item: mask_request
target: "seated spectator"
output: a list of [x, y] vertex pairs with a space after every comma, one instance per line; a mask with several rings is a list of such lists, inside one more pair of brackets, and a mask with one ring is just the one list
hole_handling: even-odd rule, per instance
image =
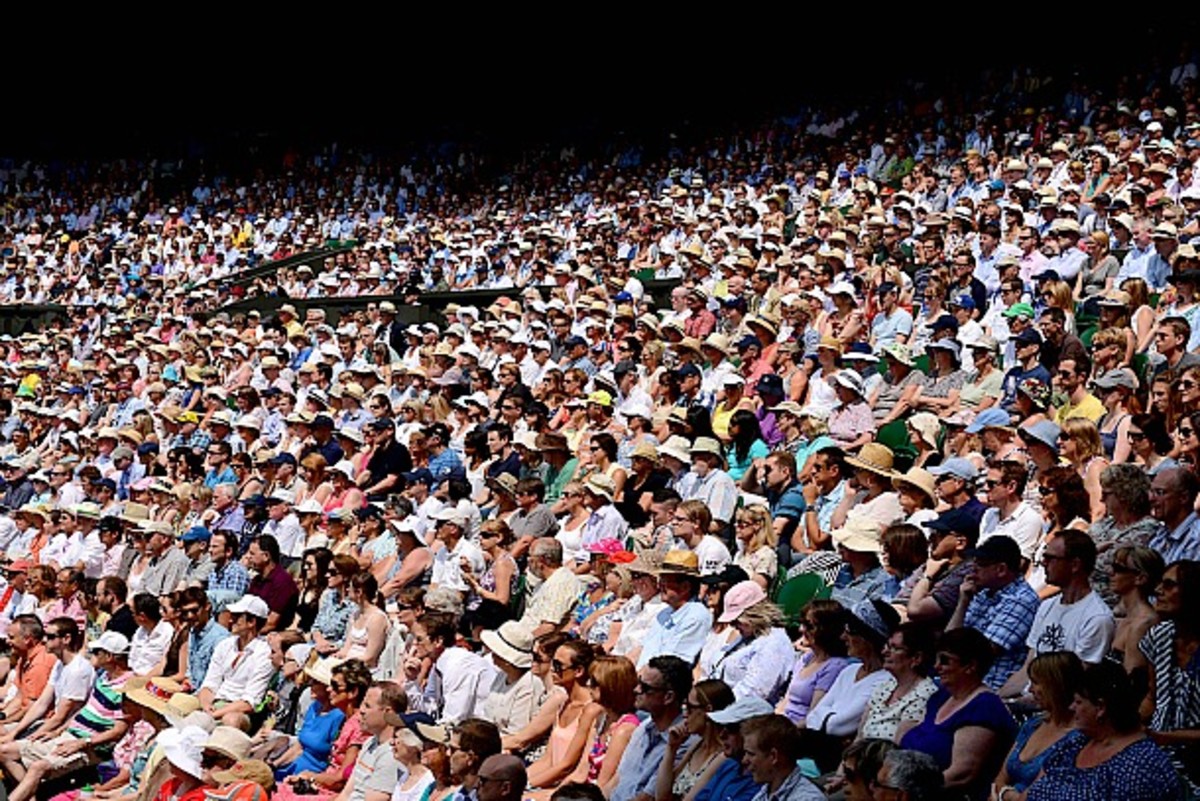
[[[668, 731], [666, 752], [659, 767], [654, 794], [656, 801], [670, 801], [688, 795], [699, 779], [716, 760], [724, 755], [719, 739], [719, 726], [708, 718], [708, 712], [724, 709], [734, 702], [734, 695], [728, 684], [719, 680], [706, 680], [694, 684], [689, 693], [682, 726], [673, 727]], [[691, 746], [684, 750], [684, 742], [692, 742]]]
[[723, 597], [723, 612], [717, 622], [733, 625], [739, 634], [716, 662], [710, 677], [722, 679], [738, 697], [749, 695], [760, 697], [773, 705], [780, 701], [789, 682], [794, 653], [790, 639], [782, 626], [783, 618], [781, 610], [769, 599], [756, 581], [745, 581], [733, 586]]
[[139, 625], [132, 638], [129, 660], [131, 670], [137, 675], [151, 675], [154, 669], [165, 657], [174, 635], [174, 630], [170, 623], [163, 620], [158, 598], [146, 593], [142, 593], [135, 596], [132, 604], [135, 622]]
[[563, 564], [563, 546], [555, 537], [544, 537], [534, 542], [530, 549], [527, 571], [541, 583], [527, 601], [520, 622], [539, 636], [557, 629], [564, 624], [577, 601], [581, 586], [580, 580], [572, 570]]
[[333, 744], [346, 718], [343, 710], [333, 704], [329, 686], [332, 681], [332, 668], [337, 664], [336, 660], [323, 659], [305, 667], [303, 671], [311, 698], [311, 702], [297, 731], [297, 738], [283, 754], [268, 760], [275, 769], [275, 775], [277, 779], [307, 771], [311, 773], [320, 773], [328, 767]]
[[358, 611], [358, 606], [350, 597], [350, 580], [361, 571], [356, 558], [347, 554], [340, 554], [332, 558], [332, 568], [329, 573], [326, 587], [322, 593], [317, 611], [311, 630], [312, 641], [318, 653], [325, 656], [335, 653], [343, 644], [350, 621]]
[[893, 604], [903, 615], [914, 586], [924, 573], [920, 569], [927, 563], [929, 556], [929, 539], [921, 527], [907, 523], [892, 525], [882, 532], [881, 539], [883, 567], [888, 576], [882, 598]]
[[427, 714], [446, 725], [483, 714], [483, 705], [493, 683], [495, 668], [483, 657], [458, 645], [455, 616], [447, 613], [425, 613], [413, 627], [413, 644], [403, 664], [410, 709]]
[[249, 546], [246, 555], [249, 566], [256, 571], [256, 575], [250, 582], [246, 592], [263, 600], [267, 606], [269, 613], [262, 633], [286, 629], [292, 624], [299, 600], [299, 591], [293, 578], [281, 564], [281, 554], [278, 542], [271, 535], [263, 535], [256, 538]]
[[832, 583], [832, 598], [846, 606], [853, 606], [861, 601], [882, 598], [889, 578], [879, 559], [882, 549], [881, 537], [884, 526], [870, 518], [855, 516], [847, 519], [846, 526], [831, 532], [842, 564]]
[[1076, 689], [1082, 683], [1084, 665], [1076, 655], [1067, 651], [1041, 653], [1028, 665], [1029, 691], [1033, 701], [1042, 712], [1026, 720], [1018, 730], [1014, 744], [1004, 765], [994, 783], [996, 796], [1001, 795], [1004, 788], [1010, 787], [1021, 794], [1038, 777], [1047, 754], [1074, 728], [1074, 716], [1072, 710]]
[[846, 641], [843, 637], [848, 613], [840, 603], [828, 600], [815, 600], [808, 603], [799, 613], [800, 655], [791, 667], [791, 679], [784, 697], [776, 707], [776, 712], [783, 714], [798, 725], [803, 726], [808, 713], [824, 696], [848, 662]]
[[342, 647], [334, 655], [341, 660], [357, 659], [362, 661], [374, 671], [379, 665], [379, 659], [386, 643], [390, 625], [387, 614], [376, 604], [379, 599], [375, 576], [368, 572], [359, 572], [349, 581], [349, 599], [357, 606], [357, 612], [348, 624]]
[[889, 675], [873, 689], [857, 731], [857, 739], [898, 741], [908, 730], [924, 718], [927, 702], [937, 688], [928, 674], [933, 662], [934, 643], [932, 635], [927, 628], [914, 623], [903, 623], [891, 634], [882, 652], [882, 668]]
[[1094, 522], [1088, 532], [1097, 545], [1097, 564], [1092, 576], [1092, 586], [1110, 607], [1114, 607], [1118, 599], [1108, 584], [1112, 559], [1116, 549], [1123, 545], [1135, 545], [1148, 546], [1158, 536], [1163, 524], [1151, 516], [1150, 490], [1151, 484], [1149, 477], [1135, 465], [1117, 464], [1105, 468], [1100, 479], [1105, 501], [1105, 515]]
[[825, 785], [827, 796], [839, 791], [849, 801], [873, 799], [871, 788], [876, 782], [884, 759], [897, 746], [892, 741], [879, 739], [864, 739], [855, 741], [848, 746], [843, 753], [838, 775], [833, 776]]
[[762, 786], [753, 801], [776, 799], [780, 801], [818, 801], [825, 796], [804, 774], [797, 761], [805, 755], [804, 742], [799, 730], [781, 715], [766, 715], [747, 720], [743, 725], [744, 761], [753, 779]]
[[693, 684], [691, 666], [677, 656], [655, 656], [640, 669], [635, 702], [639, 711], [645, 712], [647, 717], [634, 732], [618, 767], [618, 781], [609, 796], [609, 801], [631, 801], [640, 794], [654, 795], [660, 765], [666, 754], [668, 730], [682, 723], [681, 711]]
[[944, 775], [936, 761], [929, 755], [918, 751], [897, 749], [889, 752], [884, 758], [874, 782], [872, 786], [883, 790], [896, 792], [898, 798], [913, 799], [931, 799], [941, 797], [945, 784]]
[[628, 655], [640, 670], [656, 657], [669, 655], [679, 657], [689, 664], [694, 663], [704, 644], [713, 622], [713, 614], [698, 598], [700, 586], [699, 559], [692, 551], [669, 551], [656, 571], [661, 597], [666, 606], [656, 617], [640, 647]]
[[1041, 542], [1043, 523], [1041, 514], [1024, 500], [1028, 470], [1024, 461], [993, 461], [988, 464], [984, 485], [988, 507], [980, 522], [979, 546], [984, 545], [992, 536], [1001, 535], [1008, 536], [1019, 545], [1022, 556], [1031, 561]]
[[590, 743], [584, 750], [574, 771], [560, 787], [581, 781], [589, 781], [609, 793], [618, 781], [617, 769], [634, 730], [642, 723], [634, 712], [637, 673], [631, 661], [622, 657], [599, 655], [593, 659], [588, 672], [595, 700], [604, 710], [595, 720], [590, 733]]
[[672, 521], [677, 543], [685, 546], [698, 556], [700, 576], [719, 574], [732, 560], [730, 553], [724, 542], [713, 534], [713, 519], [709, 508], [699, 500], [686, 500], [677, 507]]
[[996, 535], [972, 550], [974, 568], [961, 583], [958, 603], [946, 629], [969, 627], [978, 630], [991, 642], [996, 656], [984, 678], [984, 683], [997, 690], [1024, 664], [1027, 649], [1026, 642], [1039, 602], [1037, 595], [1023, 579], [1022, 557], [1016, 541], [1004, 535]]
[[708, 720], [717, 726], [724, 759], [714, 760], [699, 777], [683, 801], [712, 801], [719, 798], [728, 801], [749, 801], [757, 794], [759, 787], [744, 763], [744, 739], [741, 732], [742, 723], [771, 713], [770, 705], [761, 699], [750, 696], [736, 700], [722, 709], [708, 712]]
[[1022, 692], [1027, 681], [1026, 669], [1033, 658], [1041, 654], [1063, 651], [1070, 651], [1088, 664], [1098, 663], [1109, 653], [1116, 624], [1111, 611], [1091, 588], [1090, 579], [1095, 564], [1095, 545], [1087, 534], [1073, 530], [1067, 530], [1046, 545], [1043, 555], [1048, 582], [1060, 588], [1059, 593], [1041, 602], [1026, 641], [1029, 651], [1024, 666], [1010, 677], [999, 693], [1006, 698]]
[[544, 699], [532, 718], [523, 728], [513, 734], [503, 735], [504, 750], [513, 753], [534, 754], [535, 758], [526, 760], [531, 763], [538, 757], [567, 697], [566, 691], [556, 683], [552, 668], [552, 659], [558, 647], [568, 640], [567, 635], [560, 632], [553, 632], [534, 639], [531, 665], [529, 673], [542, 683], [543, 689], [539, 691]]
[[882, 668], [882, 649], [899, 623], [899, 617], [891, 606], [882, 601], [862, 601], [849, 611], [843, 636], [849, 656], [856, 660], [842, 670], [827, 693], [812, 708], [806, 717], [803, 728], [805, 753], [814, 761], [822, 772], [832, 771], [838, 765], [843, 746], [856, 732], [874, 689], [890, 677]]
[[733, 561], [765, 589], [769, 589], [776, 577], [778, 570], [777, 539], [770, 512], [765, 505], [752, 505], [739, 510], [736, 516], [735, 531], [737, 554]]
[[1157, 590], [1155, 607], [1162, 621], [1150, 629], [1138, 645], [1139, 656], [1135, 666], [1148, 669], [1151, 689], [1142, 705], [1142, 718], [1148, 720], [1149, 737], [1167, 752], [1186, 783], [1193, 788], [1200, 786], [1200, 762], [1197, 757], [1197, 743], [1200, 739], [1200, 685], [1195, 681], [1193, 654], [1200, 635], [1193, 613], [1197, 590], [1200, 586], [1200, 561], [1182, 560], [1168, 565]]
[[942, 770], [947, 791], [953, 790], [973, 799], [984, 799], [1015, 736], [1016, 724], [998, 696], [986, 688], [982, 679], [990, 670], [994, 657], [993, 646], [983, 634], [971, 627], [948, 630], [939, 642], [936, 660], [936, 670], [941, 686], [929, 700], [925, 718], [901, 737], [899, 747], [924, 752], [932, 756]]
[[1200, 515], [1195, 510], [1197, 496], [1200, 492], [1200, 477], [1192, 470], [1176, 467], [1159, 470], [1151, 479], [1151, 515], [1164, 525], [1151, 540], [1148, 545], [1162, 555], [1164, 561], [1168, 563], [1185, 559], [1197, 559], [1200, 555]]
[[264, 699], [273, 670], [270, 657], [270, 647], [263, 636], [263, 631], [269, 612], [265, 602], [259, 597], [248, 595], [226, 608], [232, 617], [231, 636], [218, 643], [213, 650], [208, 669], [198, 694], [203, 709], [215, 718], [218, 723], [245, 730], [249, 728], [249, 716]]
[[504, 622], [497, 630], [484, 630], [479, 638], [490, 653], [497, 670], [496, 677], [484, 704], [486, 718], [496, 724], [502, 737], [515, 734], [527, 726], [546, 700], [549, 691], [542, 678], [532, 673], [534, 639], [531, 631], [514, 621]]
[[[95, 672], [90, 660], [82, 653], [84, 646], [84, 633], [71, 618], [61, 617], [50, 621], [45, 625], [54, 634], [46, 639], [45, 649], [61, 663], [52, 669], [49, 680], [38, 698], [26, 708], [22, 716], [14, 720], [0, 737], [0, 744], [12, 742], [24, 736], [36, 736], [40, 739], [51, 738], [62, 732], [88, 699], [92, 686]], [[22, 616], [29, 626], [36, 618], [32, 616]]]
[[59, 666], [59, 658], [47, 648], [45, 627], [35, 615], [21, 615], [15, 618], [9, 633], [9, 642], [14, 658], [14, 665], [8, 689], [12, 696], [4, 707], [5, 717], [18, 720], [29, 710], [42, 695]]
[[555, 683], [567, 694], [567, 700], [559, 711], [549, 737], [548, 748], [539, 760], [529, 766], [529, 779], [531, 786], [542, 788], [555, 787], [569, 775], [583, 756], [591, 726], [603, 710], [595, 701], [589, 686], [589, 669], [595, 652], [588, 644], [575, 640], [561, 644], [552, 657], [551, 670]]
[[1161, 581], [1165, 568], [1164, 561], [1158, 552], [1144, 546], [1122, 546], [1117, 549], [1112, 561], [1110, 587], [1120, 600], [1119, 604], [1124, 614], [1116, 623], [1110, 656], [1120, 662], [1130, 671], [1139, 663], [1138, 645], [1149, 629], [1159, 622], [1159, 617], [1151, 599]]
[[[1142, 726], [1137, 706], [1145, 691], [1145, 685], [1127, 675], [1121, 667], [1107, 662], [1085, 668], [1082, 681], [1075, 689], [1073, 729], [1043, 758], [1041, 774], [1028, 786], [1023, 796], [1030, 801], [1048, 801], [1065, 798], [1092, 798], [1099, 794], [1111, 798], [1152, 800], [1183, 797], [1185, 786], [1167, 754], [1148, 736]], [[998, 801], [1013, 801], [1022, 795], [1012, 787], [1002, 787], [997, 795]], [[1080, 753], [1088, 746], [1091, 758], [1080, 760]]]

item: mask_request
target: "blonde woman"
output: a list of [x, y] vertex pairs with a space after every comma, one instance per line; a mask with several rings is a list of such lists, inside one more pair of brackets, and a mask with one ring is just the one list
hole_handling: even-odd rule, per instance
[[709, 675], [722, 680], [732, 688], [737, 697], [761, 697], [774, 706], [780, 701], [790, 681], [794, 660], [794, 647], [783, 625], [783, 614], [779, 607], [768, 599], [764, 591], [754, 581], [736, 583], [725, 596], [720, 620], [730, 623], [739, 635], [715, 663]]
[[1102, 518], [1105, 513], [1105, 506], [1101, 498], [1100, 475], [1110, 462], [1103, 456], [1103, 445], [1096, 424], [1085, 418], [1068, 418], [1062, 425], [1059, 440], [1060, 455], [1069, 461], [1083, 480], [1089, 495], [1091, 514], [1093, 522]]
[[1127, 278], [1121, 284], [1119, 288], [1129, 296], [1128, 310], [1130, 317], [1130, 325], [1136, 337], [1137, 353], [1145, 353], [1152, 343], [1155, 326], [1155, 313], [1150, 304], [1150, 292], [1146, 281], [1140, 278]]
[[[778, 558], [776, 548], [778, 540], [768, 508], [760, 503], [739, 509], [736, 516], [735, 529], [737, 552], [734, 561], [735, 565], [742, 568], [750, 578], [761, 586], [764, 590], [770, 587], [778, 572]], [[792, 458], [784, 453], [784, 458]]]
[[1105, 327], [1095, 333], [1092, 340], [1092, 351], [1093, 369], [1091, 377], [1093, 381], [1111, 370], [1129, 365], [1126, 358], [1129, 339], [1126, 330], [1114, 327]]
[[1056, 281], [1048, 281], [1043, 285], [1042, 298], [1048, 307], [1054, 307], [1062, 309], [1066, 317], [1065, 330], [1070, 334], [1077, 334], [1076, 329], [1074, 311], [1075, 301], [1071, 286], [1067, 282], [1060, 280]]
[[559, 500], [551, 507], [551, 511], [559, 518], [560, 526], [556, 537], [563, 546], [563, 564], [570, 567], [587, 564], [588, 556], [582, 544], [583, 529], [592, 511], [583, 501], [583, 488], [581, 483], [572, 480], [564, 488]]

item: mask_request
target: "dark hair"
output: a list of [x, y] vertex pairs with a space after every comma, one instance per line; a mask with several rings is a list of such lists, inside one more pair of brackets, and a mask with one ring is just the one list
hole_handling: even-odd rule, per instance
[[839, 602], [831, 600], [815, 600], [810, 602], [801, 610], [800, 619], [806, 619], [811, 616], [817, 624], [814, 628], [810, 628], [810, 640], [830, 656], [843, 657], [847, 655], [846, 645], [841, 636], [844, 630], [848, 617], [847, 611]]
[[62, 616], [49, 620], [48, 625], [52, 626], [60, 638], [65, 640], [71, 651], [78, 651], [82, 648], [84, 640], [84, 632], [73, 618]]
[[980, 680], [988, 673], [995, 659], [995, 655], [990, 642], [981, 632], [974, 628], [963, 627], [944, 632], [937, 643], [937, 650], [957, 657], [962, 664], [974, 664]]
[[693, 675], [691, 666], [681, 658], [667, 655], [655, 657], [649, 660], [648, 666], [661, 674], [668, 689], [675, 695], [676, 703], [681, 705], [685, 702], [693, 684]]
[[509, 425], [502, 423], [494, 423], [488, 429], [488, 431], [496, 433], [498, 438], [506, 442], [511, 442], [513, 433], [512, 429]]
[[1075, 519], [1091, 520], [1091, 500], [1082, 478], [1074, 467], [1066, 465], [1054, 465], [1041, 474], [1043, 484], [1055, 493], [1059, 510], [1059, 526], [1064, 527]]
[[729, 421], [729, 432], [731, 436], [734, 450], [739, 462], [748, 461], [750, 449], [755, 442], [763, 439], [760, 423], [755, 413], [744, 409], [739, 409], [733, 413]]
[[419, 621], [426, 631], [431, 643], [440, 644], [447, 648], [451, 647], [455, 644], [457, 636], [457, 626], [453, 615], [442, 612], [429, 612], [421, 617]]
[[842, 756], [843, 762], [850, 759], [855, 759], [855, 772], [868, 784], [876, 778], [886, 756], [890, 751], [895, 750], [898, 746], [890, 740], [870, 738], [853, 741], [845, 750]]
[[1090, 575], [1095, 567], [1097, 559], [1097, 547], [1094, 540], [1089, 534], [1073, 529], [1066, 529], [1058, 534], [1058, 538], [1063, 542], [1065, 559], [1079, 559], [1084, 573]]
[[890, 527], [884, 531], [881, 538], [884, 551], [887, 556], [889, 567], [894, 568], [901, 577], [909, 576], [928, 560], [928, 538], [918, 526], [907, 524], [898, 524]]
[[150, 593], [138, 593], [132, 600], [133, 613], [144, 615], [156, 624], [161, 620], [161, 609], [159, 599]]
[[[1041, 317], [1044, 319], [1048, 319], [1059, 325], [1064, 325], [1066, 321], [1065, 313], [1061, 308], [1050, 306], [1043, 310]], [[1079, 373], [1078, 362], [1076, 372]]]
[[989, 470], [997, 470], [1000, 474], [1000, 483], [1015, 483], [1017, 496], [1024, 494], [1028, 477], [1028, 469], [1025, 464], [1011, 460], [991, 460], [987, 466]]
[[13, 619], [13, 623], [17, 624], [22, 634], [39, 642], [43, 641], [45, 635], [43, 623], [36, 615], [30, 614], [22, 614], [17, 616]]
[[1132, 415], [1130, 421], [1133, 426], [1141, 430], [1147, 439], [1152, 445], [1154, 452], [1159, 455], [1164, 455], [1170, 452], [1174, 446], [1167, 428], [1165, 419], [1162, 415], [1146, 413]]
[[686, 413], [686, 423], [690, 429], [689, 436], [692, 440], [699, 437], [716, 438], [712, 426], [711, 417], [708, 409], [701, 405], [688, 406]]
[[456, 503], [458, 501], [472, 496], [471, 485], [466, 479], [460, 478], [450, 478], [445, 481], [447, 494], [449, 500]]
[[464, 452], [470, 450], [474, 450], [479, 459], [487, 460], [490, 456], [490, 448], [487, 442], [487, 436], [485, 431], [476, 426], [466, 433], [463, 446]]
[[1076, 686], [1076, 695], [1096, 705], [1103, 705], [1108, 719], [1113, 727], [1120, 733], [1131, 733], [1141, 726], [1139, 707], [1148, 689], [1147, 673], [1139, 669], [1130, 675], [1117, 663], [1103, 661], [1097, 664], [1085, 666], [1080, 682]]
[[106, 590], [114, 595], [124, 603], [128, 597], [128, 587], [125, 581], [118, 576], [113, 575], [103, 577], [104, 586]]
[[535, 648], [542, 653], [552, 657], [557, 648], [571, 639], [565, 633], [558, 631], [552, 631], [535, 639]]
[[582, 668], [586, 674], [597, 653], [589, 643], [576, 639], [569, 639], [558, 646], [558, 648], [564, 648], [571, 652], [572, 664], [573, 667]]
[[502, 749], [501, 735], [496, 725], [492, 722], [475, 718], [462, 721], [456, 729], [459, 739], [458, 747], [462, 750], [471, 752], [475, 757], [474, 765], [476, 769], [486, 758], [499, 754]]
[[599, 786], [593, 783], [569, 782], [558, 787], [551, 796], [550, 801], [607, 801]]
[[591, 440], [595, 447], [603, 451], [609, 460], [615, 462], [618, 457], [618, 445], [613, 435], [607, 432], [602, 431], [592, 435]]
[[[317, 569], [315, 584], [311, 587], [305, 586], [304, 590], [315, 589], [322, 590], [326, 588], [333, 557], [332, 551], [326, 547], [311, 548], [304, 552], [302, 560], [312, 557]], [[305, 572], [301, 569], [301, 578], [307, 586]]]
[[910, 653], [921, 656], [921, 660], [916, 669], [917, 674], [924, 676], [928, 674], [932, 667], [936, 649], [934, 631], [928, 626], [909, 621], [904, 623], [897, 627], [895, 633], [901, 636], [904, 646]]
[[265, 553], [273, 564], [279, 564], [281, 557], [281, 550], [276, 538], [271, 535], [265, 534], [259, 536], [255, 541], [258, 545], [260, 550]]
[[180, 591], [178, 595], [178, 607], [185, 604], [196, 603], [202, 609], [210, 605], [211, 603], [205, 590], [199, 587], [193, 586], [189, 586]]
[[372, 602], [376, 602], [378, 594], [378, 583], [374, 575], [367, 571], [361, 571], [350, 578], [350, 586], [361, 591], [365, 598]]
[[356, 706], [361, 704], [373, 682], [370, 670], [361, 659], [350, 659], [332, 668], [332, 674], [342, 678], [348, 692], [354, 692], [356, 699]]
[[692, 689], [701, 700], [701, 705], [711, 707], [713, 711], [718, 711], [729, 706], [736, 700], [732, 688], [721, 679], [707, 679], [694, 683]]

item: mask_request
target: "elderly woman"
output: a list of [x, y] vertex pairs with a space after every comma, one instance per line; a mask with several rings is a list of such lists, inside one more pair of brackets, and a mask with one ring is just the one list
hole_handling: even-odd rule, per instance
[[982, 683], [994, 659], [993, 645], [978, 631], [972, 628], [958, 628], [945, 632], [939, 642], [936, 664], [940, 687], [929, 700], [924, 719], [900, 738], [900, 748], [919, 750], [932, 755], [943, 770], [946, 790], [979, 801], [987, 797], [991, 783], [1014, 739], [1016, 725], [1000, 698]]
[[858, 728], [857, 739], [882, 739], [895, 742], [924, 718], [927, 703], [937, 688], [928, 674], [933, 662], [934, 642], [930, 627], [905, 622], [892, 633], [883, 649], [882, 666], [889, 676], [874, 688]]
[[1145, 691], [1144, 683], [1132, 678], [1118, 665], [1103, 662], [1086, 668], [1072, 704], [1074, 730], [1068, 733], [1044, 758], [1041, 772], [1023, 795], [1013, 787], [1001, 787], [997, 797], [998, 801], [1088, 801], [1099, 798], [1151, 801], [1184, 798], [1184, 787], [1170, 759], [1143, 730], [1137, 706]]
[[1100, 479], [1107, 514], [1092, 524], [1088, 532], [1096, 542], [1098, 554], [1095, 570], [1092, 575], [1093, 587], [1111, 608], [1119, 600], [1109, 585], [1112, 561], [1117, 547], [1124, 545], [1147, 546], [1162, 524], [1150, 515], [1150, 478], [1135, 464], [1117, 464], [1105, 468]]
[[863, 381], [861, 376], [853, 370], [843, 369], [834, 376], [833, 385], [838, 400], [829, 417], [829, 435], [839, 446], [846, 450], [853, 450], [874, 439], [875, 427], [873, 414], [864, 397]]
[[789, 682], [794, 651], [790, 639], [782, 626], [783, 617], [779, 607], [769, 600], [761, 586], [753, 581], [743, 581], [733, 586], [725, 595], [723, 609], [719, 622], [733, 625], [739, 635], [725, 650], [713, 667], [711, 675], [731, 686], [738, 697], [750, 695], [764, 699], [774, 705], [781, 699]]

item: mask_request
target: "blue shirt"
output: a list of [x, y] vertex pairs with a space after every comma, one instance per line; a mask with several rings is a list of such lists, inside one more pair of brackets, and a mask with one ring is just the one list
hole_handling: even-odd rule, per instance
[[210, 489], [212, 489], [221, 484], [238, 484], [238, 479], [237, 475], [230, 466], [226, 465], [220, 473], [212, 470], [208, 471], [204, 479], [204, 486]]
[[445, 448], [441, 453], [430, 458], [428, 468], [434, 478], [434, 486], [440, 484], [453, 470], [462, 466], [461, 461], [456, 453], [450, 448]]
[[246, 569], [239, 561], [229, 561], [222, 568], [213, 570], [210, 574], [207, 588], [210, 593], [217, 591], [227, 591], [243, 595], [249, 587], [250, 578]]
[[694, 664], [712, 627], [712, 613], [705, 605], [697, 600], [685, 602], [677, 611], [667, 607], [659, 613], [646, 636], [637, 666], [640, 670], [653, 657], [667, 655], [678, 656], [690, 665]]
[[[608, 801], [631, 801], [638, 793], [645, 792], [652, 795], [659, 767], [665, 757], [668, 729], [659, 730], [652, 719], [646, 719], [634, 731], [620, 761], [617, 773], [620, 778]], [[684, 720], [681, 714], [671, 725], [678, 725]], [[688, 740], [695, 741], [694, 735]], [[680, 752], [685, 752], [687, 744]]]
[[1160, 528], [1158, 533], [1149, 541], [1149, 546], [1160, 553], [1167, 564], [1183, 559], [1200, 559], [1200, 515], [1192, 511], [1187, 518], [1171, 531], [1167, 531], [1165, 527]]
[[977, 629], [995, 646], [1002, 651], [984, 678], [984, 683], [993, 689], [999, 689], [1024, 663], [1027, 652], [1026, 642], [1040, 603], [1038, 595], [1022, 577], [997, 590], [981, 589], [971, 601], [964, 618], [964, 626]]
[[750, 801], [757, 793], [760, 788], [749, 773], [743, 769], [739, 760], [727, 757], [711, 778], [697, 793], [694, 801]]
[[214, 620], [210, 620], [199, 633], [192, 631], [189, 635], [188, 668], [188, 679], [194, 691], [201, 687], [207, 672], [213, 651], [216, 645], [223, 640], [231, 636], [230, 632]]

